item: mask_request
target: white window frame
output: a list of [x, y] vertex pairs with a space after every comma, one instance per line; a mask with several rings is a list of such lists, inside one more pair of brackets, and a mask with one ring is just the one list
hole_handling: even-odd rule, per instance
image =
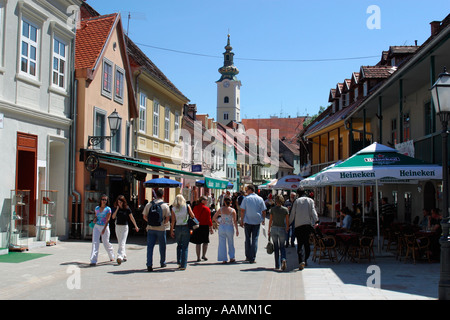
[[[20, 21], [21, 24], [20, 29], [20, 35], [19, 56], [20, 54], [19, 63], [19, 73], [33, 79], [37, 80], [39, 74], [40, 52], [40, 45], [39, 47], [41, 29], [37, 25], [26, 18], [22, 17]], [[29, 35], [33, 27], [36, 31], [36, 36], [34, 41]], [[35, 66], [34, 74], [31, 73], [31, 64], [32, 62]], [[23, 70], [23, 59], [27, 60], [26, 61], [26, 71]], [[31, 52], [30, 48], [34, 48], [34, 59], [31, 58]], [[24, 35], [25, 25], [27, 23], [27, 29], [28, 36]], [[27, 50], [26, 55], [24, 55], [24, 44], [27, 45]]]
[[140, 95], [139, 117], [139, 132], [146, 133], [146, 127], [147, 103], [147, 98], [146, 94], [141, 92]]
[[[115, 67], [114, 78], [114, 100], [119, 103], [123, 105], [124, 97], [125, 75], [125, 71], [123, 69], [116, 65]], [[121, 80], [119, 84], [118, 81], [120, 80], [120, 76], [121, 76]]]
[[[106, 128], [107, 116], [107, 112], [97, 107], [94, 107], [94, 111], [93, 120], [94, 118], [93, 125], [93, 136], [106, 136]], [[104, 117], [101, 126], [100, 131], [97, 131], [97, 118], [99, 115]], [[105, 150], [105, 140], [104, 140], [97, 145], [92, 147], [95, 149]]]
[[[53, 38], [52, 51], [52, 63], [51, 86], [62, 89], [66, 89], [67, 77], [67, 63], [68, 45], [58, 37], [54, 36]], [[55, 68], [55, 58], [58, 62], [57, 70]], [[61, 45], [64, 49], [64, 55], [61, 54]], [[55, 72], [57, 76], [57, 83], [55, 83]], [[63, 70], [61, 70], [61, 63], [64, 63]], [[58, 52], [55, 52], [57, 43], [58, 45]]]
[[170, 139], [170, 109], [169, 107], [165, 107], [164, 120], [164, 139], [167, 141], [171, 140]]
[[153, 136], [158, 137], [159, 137], [159, 120], [160, 106], [159, 101], [155, 100], [153, 102], [153, 126], [152, 130]]
[[229, 113], [228, 112], [224, 112], [223, 115], [223, 120], [229, 120]]
[[175, 136], [174, 134], [175, 143], [178, 143], [180, 138], [180, 115], [177, 111], [175, 114], [174, 126], [174, 130]]
[[[111, 99], [113, 94], [113, 77], [114, 63], [109, 60], [105, 58], [103, 59], [102, 68], [102, 76], [101, 91], [102, 95], [106, 97]], [[109, 75], [109, 87], [105, 89], [105, 67], [109, 65], [111, 73]]]
[[6, 8], [6, 4], [4, 0], [0, 0], [0, 73], [4, 72], [4, 38], [5, 22], [6, 20], [5, 16]]
[[121, 152], [122, 129], [122, 123], [120, 123], [119, 129], [115, 132], [114, 136], [111, 138], [110, 149], [111, 149], [111, 153], [115, 153], [120, 154]]

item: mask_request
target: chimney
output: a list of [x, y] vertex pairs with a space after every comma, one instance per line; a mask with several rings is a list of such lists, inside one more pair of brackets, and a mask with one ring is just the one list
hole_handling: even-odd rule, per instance
[[434, 36], [435, 35], [440, 31], [441, 21], [434, 21], [430, 23], [431, 27], [431, 36]]
[[196, 116], [197, 110], [196, 104], [189, 104], [188, 107], [188, 116], [190, 116], [194, 121], [196, 120]]

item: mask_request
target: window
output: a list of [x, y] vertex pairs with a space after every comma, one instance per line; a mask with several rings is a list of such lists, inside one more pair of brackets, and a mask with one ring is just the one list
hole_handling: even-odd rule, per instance
[[170, 137], [169, 135], [170, 123], [170, 108], [168, 107], [165, 108], [164, 125], [164, 139], [168, 141]]
[[368, 95], [368, 82], [364, 82], [363, 87], [363, 95], [364, 97]]
[[433, 133], [435, 129], [434, 119], [433, 114], [434, 116], [434, 111], [431, 106], [431, 102], [427, 102], [424, 106], [425, 120], [425, 135], [431, 134]]
[[131, 145], [130, 141], [131, 137], [131, 124], [128, 120], [126, 124], [125, 141], [125, 155], [130, 156], [131, 154], [130, 149]]
[[53, 69], [52, 84], [60, 88], [65, 88], [66, 61], [66, 44], [55, 38], [53, 42]]
[[2, 67], [4, 67], [3, 53], [4, 37], [4, 31], [5, 11], [5, 6], [7, 5], [0, 0], [0, 74], [2, 71]]
[[105, 59], [103, 62], [103, 66], [102, 85], [102, 94], [110, 98], [112, 97], [112, 74], [113, 66], [112, 62], [109, 61]]
[[177, 113], [175, 113], [175, 117], [174, 128], [175, 135], [174, 140], [175, 138], [175, 143], [178, 143], [180, 138], [180, 115]]
[[139, 131], [145, 133], [146, 131], [146, 121], [147, 101], [147, 97], [144, 93], [140, 93], [140, 98], [139, 117]]
[[393, 119], [391, 122], [391, 142], [394, 146], [397, 142], [397, 119]]
[[153, 135], [157, 137], [159, 134], [159, 103], [158, 101], [154, 101], [153, 106]]
[[224, 120], [228, 120], [229, 119], [229, 115], [228, 112], [224, 112], [223, 117]]
[[[105, 136], [106, 134], [106, 113], [102, 110], [95, 108], [94, 111], [94, 121], [95, 119], [94, 128], [94, 136]], [[102, 140], [98, 145], [94, 146], [94, 148], [99, 149], [103, 149], [105, 148], [104, 144], [104, 140]]]
[[115, 87], [114, 100], [120, 103], [123, 103], [124, 85], [124, 70], [116, 66], [115, 77]]
[[224, 98], [224, 103], [229, 103], [229, 97], [227, 96], [225, 97]]
[[405, 113], [403, 116], [403, 141], [409, 141], [411, 138], [410, 122], [410, 118], [409, 113]]
[[22, 20], [21, 48], [21, 55], [20, 64], [21, 62], [20, 70], [21, 72], [33, 77], [37, 77], [38, 53], [38, 28], [32, 24], [25, 20]]
[[119, 128], [111, 139], [111, 152], [116, 153], [120, 153], [121, 151], [121, 138], [122, 134], [121, 133], [122, 125], [120, 124]]

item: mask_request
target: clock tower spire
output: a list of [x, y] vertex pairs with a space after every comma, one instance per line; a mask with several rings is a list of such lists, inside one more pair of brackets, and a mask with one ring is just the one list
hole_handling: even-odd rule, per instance
[[224, 58], [224, 65], [218, 70], [222, 77], [217, 82], [217, 121], [226, 126], [231, 121], [240, 122], [240, 91], [241, 83], [236, 77], [239, 73], [238, 68], [234, 66], [234, 54], [230, 42], [230, 35], [228, 35], [227, 44], [225, 47]]

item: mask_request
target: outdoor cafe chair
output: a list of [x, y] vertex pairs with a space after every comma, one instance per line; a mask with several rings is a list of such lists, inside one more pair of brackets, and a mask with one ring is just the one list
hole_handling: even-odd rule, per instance
[[363, 258], [367, 258], [370, 262], [372, 257], [374, 261], [375, 260], [375, 256], [373, 248], [374, 238], [372, 237], [362, 236], [359, 240], [359, 247], [357, 248], [358, 252], [358, 262], [360, 262], [362, 257]]

